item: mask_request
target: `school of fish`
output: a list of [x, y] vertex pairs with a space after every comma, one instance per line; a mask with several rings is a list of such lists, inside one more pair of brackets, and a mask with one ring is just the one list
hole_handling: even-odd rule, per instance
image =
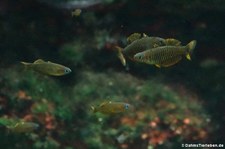
[[126, 66], [126, 57], [133, 61], [143, 63], [154, 65], [157, 67], [168, 67], [178, 63], [185, 55], [188, 60], [191, 60], [191, 55], [196, 45], [196, 40], [192, 40], [190, 43], [185, 46], [182, 46], [180, 41], [176, 39], [171, 38], [165, 39], [158, 37], [150, 37], [145, 34], [141, 35], [140, 33], [132, 33], [127, 39], [128, 45], [123, 49], [117, 46], [115, 48], [117, 49], [118, 53], [118, 57], [123, 65]]
[[[181, 45], [181, 43], [178, 39], [168, 38], [166, 39], [158, 37], [150, 37], [145, 34], [137, 33], [132, 33], [127, 39], [128, 45], [124, 48], [118, 47], [120, 46], [115, 46], [117, 51], [117, 55], [123, 65], [125, 66], [127, 65], [126, 58], [127, 58], [135, 62], [148, 64], [153, 65], [157, 67], [169, 67], [174, 65], [180, 61], [184, 57], [191, 61], [191, 55], [196, 45], [196, 40], [193, 40], [186, 45]], [[67, 67], [60, 64], [55, 63], [48, 61], [47, 62], [41, 59], [39, 59], [31, 63], [25, 62], [21, 62], [26, 68], [37, 72], [41, 74], [52, 76], [61, 76], [66, 75], [72, 72], [71, 69]], [[94, 113], [99, 112], [103, 114], [107, 114], [108, 115], [134, 111], [134, 106], [128, 103], [124, 102], [106, 101], [97, 106], [91, 106], [91, 108]], [[11, 132], [20, 133], [32, 132], [39, 127], [39, 124], [32, 122], [19, 121], [13, 124], [12, 125], [12, 121], [6, 118], [0, 118], [0, 124], [5, 125]], [[72, 16], [79, 16], [82, 11], [77, 9], [72, 12]]]

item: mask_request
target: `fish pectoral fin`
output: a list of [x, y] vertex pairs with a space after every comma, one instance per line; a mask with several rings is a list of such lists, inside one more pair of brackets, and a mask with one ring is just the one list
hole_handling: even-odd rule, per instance
[[155, 64], [156, 67], [160, 68], [162, 67], [158, 64]]
[[186, 58], [191, 61], [191, 57], [189, 53], [186, 55]]
[[93, 106], [91, 106], [91, 110], [95, 113], [97, 112], [97, 109]]
[[40, 59], [39, 59], [35, 61], [34, 60], [34, 64], [37, 64], [44, 63], [44, 60]]
[[121, 47], [117, 46], [115, 46], [115, 47], [117, 51], [117, 56], [120, 60], [123, 66], [126, 66], [126, 60], [122, 52], [123, 49]]
[[117, 55], [121, 62], [123, 66], [126, 66], [126, 60], [123, 54], [122, 53], [118, 53]]

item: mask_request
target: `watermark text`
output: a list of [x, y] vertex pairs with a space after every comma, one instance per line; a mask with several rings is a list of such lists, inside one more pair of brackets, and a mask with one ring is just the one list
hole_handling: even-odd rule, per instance
[[224, 147], [224, 144], [215, 144], [211, 143], [209, 144], [195, 143], [196, 144], [188, 143], [182, 143], [181, 146], [184, 147], [188, 147], [189, 148], [194, 147], [192, 148], [200, 147], [200, 148], [204, 147], [208, 147], [211, 148], [209, 147], [217, 148], [215, 147], [222, 148]]

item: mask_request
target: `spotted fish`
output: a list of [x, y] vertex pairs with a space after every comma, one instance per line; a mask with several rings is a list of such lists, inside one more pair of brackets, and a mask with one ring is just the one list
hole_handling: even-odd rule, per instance
[[154, 48], [161, 46], [171, 45], [172, 46], [178, 46], [182, 43], [180, 41], [172, 38], [165, 39], [158, 37], [150, 37], [143, 33], [142, 35], [139, 33], [134, 33], [129, 36], [128, 35], [127, 42], [128, 44], [124, 49], [120, 47], [116, 46], [115, 48], [117, 49], [118, 53], [118, 57], [123, 65], [126, 66], [126, 61], [125, 57], [128, 57], [130, 60], [135, 61], [137, 61], [137, 58], [136, 60], [134, 59], [134, 55], [140, 52], [142, 52], [149, 49]]
[[196, 45], [196, 41], [194, 40], [185, 46], [163, 46], [154, 48], [141, 52], [138, 53], [134, 55], [134, 59], [140, 62], [142, 62], [148, 64], [152, 64], [158, 67], [168, 67], [173, 65], [179, 62], [182, 58], [184, 55], [189, 60], [191, 60], [190, 54], [191, 54]]
[[[123, 48], [117, 46], [114, 48], [116, 48], [118, 52], [118, 56], [121, 61], [121, 62], [125, 67], [126, 65], [126, 61], [125, 57], [127, 57], [132, 60], [135, 61], [133, 57], [135, 54], [146, 50], [152, 48], [160, 46], [166, 45], [165, 40], [163, 38], [157, 37], [148, 37], [148, 36], [144, 34], [143, 37], [137, 36], [137, 39], [133, 38], [133, 33], [132, 35], [128, 37], [128, 41], [130, 44], [123, 49]], [[130, 38], [132, 39], [130, 42]]]

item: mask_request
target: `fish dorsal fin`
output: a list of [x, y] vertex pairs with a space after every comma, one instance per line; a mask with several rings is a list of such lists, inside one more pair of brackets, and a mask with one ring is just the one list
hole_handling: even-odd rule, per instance
[[101, 107], [109, 103], [111, 103], [111, 101], [105, 101], [98, 106]]
[[34, 60], [34, 64], [37, 64], [44, 63], [44, 60], [40, 59], [39, 59], [35, 61]]
[[155, 64], [156, 67], [160, 68], [162, 67], [158, 64]]
[[132, 42], [141, 38], [141, 34], [139, 33], [135, 33], [131, 34], [131, 35], [127, 37], [127, 40], [128, 44], [132, 43]]
[[148, 35], [144, 33], [143, 32], [143, 37], [148, 37]]
[[108, 101], [105, 101], [98, 106], [100, 107], [104, 106], [107, 102]]
[[166, 45], [173, 46], [181, 46], [181, 42], [179, 40], [172, 38], [167, 38], [166, 40], [165, 38], [166, 44]]
[[47, 63], [52, 64], [56, 64], [52, 62], [50, 62], [52, 61], [47, 61]]
[[94, 113], [98, 111], [97, 110], [96, 107], [92, 106], [91, 105], [91, 109]]

